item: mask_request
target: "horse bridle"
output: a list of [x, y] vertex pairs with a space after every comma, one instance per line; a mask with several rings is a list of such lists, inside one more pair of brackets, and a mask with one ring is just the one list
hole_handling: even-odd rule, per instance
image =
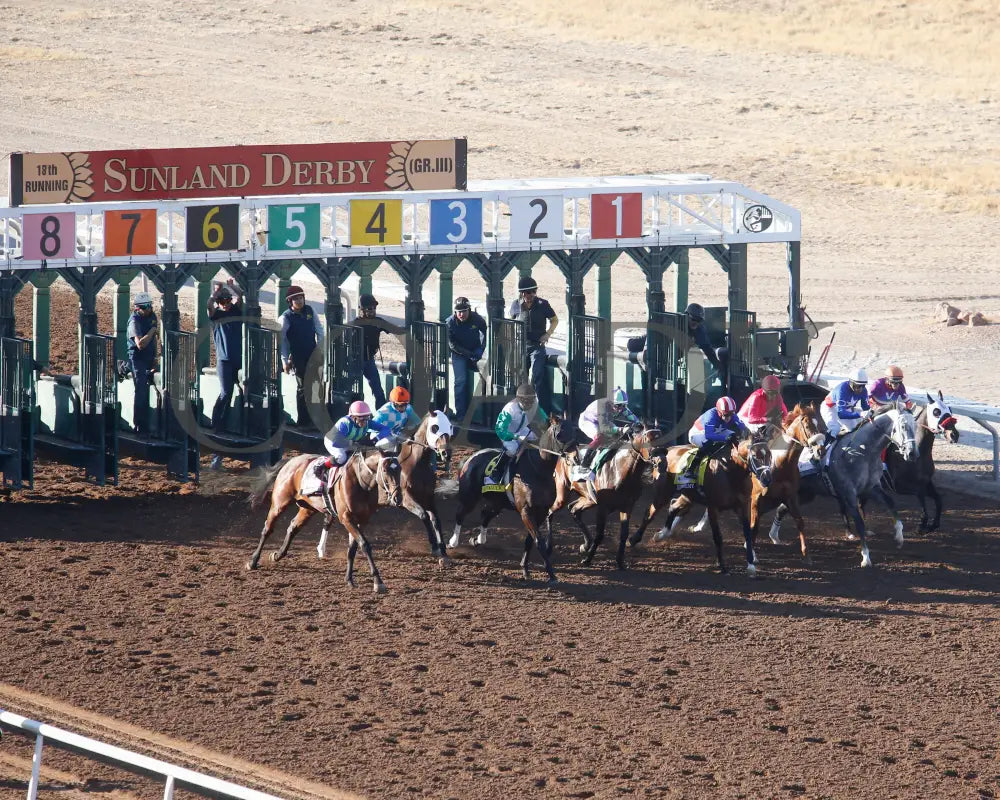
[[[358, 460], [372, 476], [376, 485], [384, 492], [386, 496], [393, 505], [398, 505], [401, 487], [397, 486], [395, 490], [390, 489], [388, 474], [384, 463], [397, 459], [397, 455], [386, 455], [379, 452], [379, 463], [376, 469], [372, 470], [367, 464], [365, 458], [359, 453]], [[360, 473], [357, 477], [361, 478]]]
[[[813, 422], [816, 428], [815, 419], [812, 415], [808, 415], [803, 413], [798, 416], [790, 428], [786, 430], [782, 430], [782, 435], [788, 440], [794, 441], [799, 444], [805, 449], [810, 450], [811, 458], [818, 459], [821, 457], [821, 453], [815, 452], [822, 447], [822, 443], [813, 444], [809, 441], [817, 435], [822, 436], [821, 432], [817, 430], [817, 433], [807, 437], [804, 427], [804, 423], [807, 417]], [[804, 439], [799, 439], [794, 433], [798, 427]]]
[[752, 441], [748, 443], [746, 462], [744, 462], [739, 453], [739, 442], [733, 444], [732, 448], [733, 460], [740, 464], [750, 471], [756, 477], [763, 482], [761, 475], [767, 470], [771, 469], [770, 465], [762, 463], [762, 459], [759, 459], [755, 452], [759, 447], [767, 447], [767, 441], [762, 441], [754, 442]]

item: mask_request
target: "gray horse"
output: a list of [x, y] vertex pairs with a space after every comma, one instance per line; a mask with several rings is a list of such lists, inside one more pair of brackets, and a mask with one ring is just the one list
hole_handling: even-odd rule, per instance
[[896, 545], [903, 546], [903, 526], [892, 498], [880, 486], [883, 471], [882, 452], [891, 441], [905, 461], [914, 461], [917, 456], [914, 419], [901, 403], [884, 406], [868, 421], [863, 421], [850, 433], [842, 437], [833, 445], [827, 474], [847, 521], [852, 522], [861, 543], [862, 567], [868, 567], [872, 564], [867, 544], [863, 505], [871, 497], [875, 497], [893, 515]]

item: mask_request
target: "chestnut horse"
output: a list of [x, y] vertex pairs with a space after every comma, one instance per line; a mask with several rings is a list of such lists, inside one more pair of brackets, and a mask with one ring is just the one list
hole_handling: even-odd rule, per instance
[[[800, 471], [799, 462], [803, 452], [808, 450], [812, 461], [818, 466], [826, 450], [826, 426], [814, 402], [797, 404], [784, 419], [782, 435], [787, 443], [787, 449], [777, 451], [773, 458], [770, 484], [766, 487], [754, 476], [751, 502], [750, 519], [752, 530], [752, 543], [755, 543], [761, 514], [783, 506], [791, 513], [797, 525], [802, 556], [808, 561], [804, 521], [799, 505]], [[781, 523], [776, 521], [771, 530], [770, 537], [776, 543], [780, 543], [778, 532]]]
[[[551, 547], [550, 517], [569, 502], [569, 510], [584, 536], [585, 541], [580, 547], [583, 565], [590, 564], [604, 536], [607, 519], [610, 513], [618, 512], [621, 526], [616, 561], [618, 569], [625, 569], [624, 556], [630, 518], [635, 504], [643, 490], [642, 475], [647, 464], [652, 464], [651, 449], [661, 433], [658, 429], [647, 429], [634, 435], [626, 433], [625, 445], [600, 467], [591, 486], [587, 480], [573, 481], [571, 476], [572, 466], [564, 459], [560, 460], [555, 469], [556, 500], [551, 509], [547, 522]], [[595, 536], [592, 537], [582, 518], [583, 512], [591, 508], [596, 508]], [[570, 502], [570, 493], [574, 492], [579, 496]]]
[[[386, 455], [376, 450], [365, 456], [360, 451], [353, 454], [339, 472], [330, 493], [337, 518], [348, 532], [349, 543], [346, 583], [354, 587], [354, 560], [360, 543], [372, 573], [374, 592], [387, 591], [373, 559], [371, 545], [362, 530], [378, 508], [380, 488], [398, 504], [400, 489], [400, 466], [394, 455]], [[264, 479], [251, 496], [251, 508], [261, 505], [271, 486], [270, 507], [257, 547], [246, 565], [248, 569], [256, 569], [265, 543], [279, 515], [293, 503], [299, 508], [288, 528], [282, 546], [270, 556], [275, 563], [286, 555], [292, 540], [307, 520], [317, 513], [324, 514], [324, 526], [317, 550], [320, 558], [326, 558], [326, 543], [333, 517], [327, 509], [322, 495], [304, 495], [301, 491], [303, 478], [316, 460], [316, 455], [305, 454], [285, 459], [265, 473]]]
[[654, 467], [654, 497], [646, 517], [638, 530], [628, 539], [633, 548], [640, 543], [644, 530], [661, 507], [669, 502], [667, 518], [663, 527], [654, 537], [657, 542], [671, 537], [678, 522], [696, 502], [706, 505], [720, 572], [728, 572], [723, 554], [721, 533], [718, 520], [720, 511], [732, 510], [742, 523], [749, 575], [756, 575], [756, 570], [750, 521], [750, 503], [752, 492], [751, 475], [756, 475], [765, 486], [770, 481], [771, 457], [767, 441], [754, 437], [740, 440], [728, 447], [723, 446], [721, 455], [704, 456], [708, 459], [703, 486], [693, 486], [681, 489], [679, 495], [673, 499], [676, 475], [685, 456], [693, 449], [693, 445], [683, 445], [670, 448]]

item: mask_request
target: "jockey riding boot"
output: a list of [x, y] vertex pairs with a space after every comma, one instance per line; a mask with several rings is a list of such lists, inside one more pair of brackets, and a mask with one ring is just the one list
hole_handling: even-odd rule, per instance
[[327, 458], [318, 462], [317, 463], [314, 468], [314, 473], [321, 482], [325, 483], [328, 470], [332, 467], [332, 459]]
[[698, 469], [704, 455], [703, 449], [699, 448], [696, 452], [694, 457], [686, 469], [679, 476], [679, 481], [692, 484], [696, 482]]

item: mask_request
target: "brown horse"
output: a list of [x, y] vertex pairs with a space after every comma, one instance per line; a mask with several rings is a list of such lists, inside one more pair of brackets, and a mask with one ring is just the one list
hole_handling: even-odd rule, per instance
[[399, 451], [400, 477], [402, 492], [402, 506], [420, 519], [426, 530], [431, 549], [432, 557], [438, 557], [442, 567], [449, 562], [441, 529], [441, 523], [436, 504], [435, 488], [437, 475], [433, 461], [435, 454], [446, 464], [450, 458], [450, 443], [453, 432], [452, 424], [444, 412], [431, 410], [422, 420], [412, 439], [403, 443]]
[[654, 470], [654, 499], [643, 523], [629, 541], [634, 547], [640, 543], [645, 528], [659, 510], [669, 502], [667, 518], [662, 529], [654, 537], [659, 541], [671, 537], [678, 522], [697, 501], [707, 507], [720, 572], [728, 572], [723, 556], [722, 541], [718, 520], [720, 511], [732, 510], [742, 523], [749, 575], [756, 575], [756, 570], [750, 521], [750, 501], [752, 493], [751, 475], [756, 475], [765, 485], [770, 481], [771, 459], [767, 440], [748, 437], [722, 449], [721, 454], [709, 456], [703, 485], [681, 489], [679, 495], [671, 501], [674, 491], [676, 474], [680, 472], [684, 457], [694, 446], [685, 445], [669, 448], [665, 456], [658, 461]]
[[[661, 433], [656, 429], [649, 429], [628, 437], [626, 444], [601, 466], [597, 472], [592, 487], [585, 480], [575, 481], [571, 478], [572, 466], [564, 459], [560, 460], [555, 469], [556, 499], [549, 513], [549, 546], [551, 547], [551, 516], [566, 505], [573, 491], [579, 496], [569, 504], [569, 510], [586, 539], [580, 547], [583, 565], [590, 564], [604, 536], [607, 519], [610, 513], [618, 512], [621, 526], [616, 561], [618, 569], [625, 569], [624, 556], [630, 518], [635, 504], [643, 490], [642, 475], [647, 464], [652, 464], [651, 449]], [[596, 508], [595, 533], [593, 539], [582, 518], [583, 512], [591, 508]]]
[[[799, 460], [804, 450], [808, 450], [813, 461], [818, 464], [823, 457], [826, 447], [826, 425], [819, 414], [815, 402], [797, 404], [788, 414], [783, 423], [783, 437], [787, 443], [787, 449], [778, 452], [773, 459], [770, 484], [766, 487], [754, 476], [750, 515], [754, 544], [757, 536], [760, 515], [784, 505], [792, 515], [797, 525], [802, 556], [808, 561], [804, 521], [799, 504], [800, 475]], [[775, 543], [779, 543], [778, 531], [781, 522], [776, 522], [777, 527], [772, 526], [770, 537]]]
[[454, 531], [448, 546], [454, 547], [458, 545], [464, 517], [482, 503], [480, 529], [471, 539], [472, 544], [485, 544], [488, 523], [503, 510], [512, 509], [518, 513], [527, 531], [521, 563], [522, 573], [525, 579], [529, 579], [528, 560], [534, 542], [543, 560], [549, 582], [554, 583], [556, 579], [551, 563], [551, 545], [540, 533], [555, 499], [554, 469], [566, 448], [575, 438], [572, 427], [553, 414], [537, 445], [528, 444], [511, 469], [511, 489], [507, 492], [482, 493], [483, 480], [488, 464], [501, 452], [495, 449], [481, 450], [469, 457], [460, 468], [458, 502]]
[[[330, 493], [336, 517], [348, 532], [349, 543], [346, 583], [354, 587], [354, 561], [359, 545], [363, 548], [371, 571], [375, 592], [385, 592], [386, 587], [373, 560], [371, 545], [362, 530], [378, 508], [380, 487], [388, 497], [398, 499], [400, 492], [400, 468], [395, 456], [388, 456], [378, 451], [372, 451], [366, 456], [356, 451], [339, 471]], [[317, 550], [320, 558], [326, 558], [326, 543], [333, 517], [327, 509], [322, 495], [304, 495], [300, 490], [307, 470], [311, 470], [316, 456], [307, 454], [286, 459], [266, 472], [265, 478], [251, 496], [251, 507], [260, 506], [272, 484], [270, 507], [257, 547], [246, 565], [248, 569], [256, 569], [265, 543], [279, 515], [293, 502], [299, 509], [288, 528], [282, 546], [271, 556], [275, 563], [286, 555], [292, 540], [307, 520], [317, 513], [324, 514], [324, 526]]]

